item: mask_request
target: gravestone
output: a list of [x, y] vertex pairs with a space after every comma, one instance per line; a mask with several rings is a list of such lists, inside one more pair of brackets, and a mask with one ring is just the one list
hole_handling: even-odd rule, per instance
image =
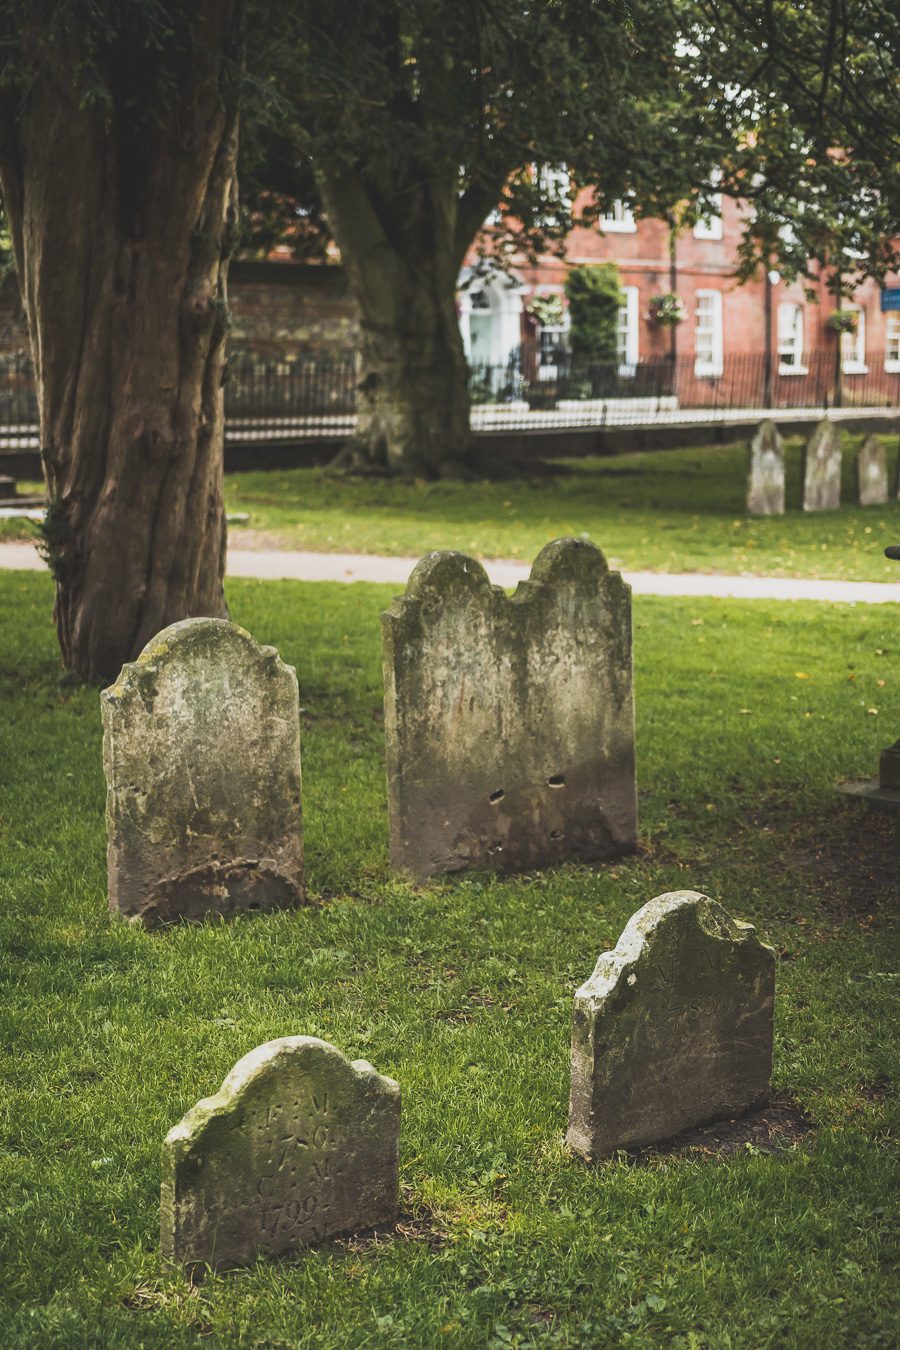
[[767, 418], [759, 426], [750, 446], [749, 461], [747, 507], [748, 513], [754, 515], [783, 514], [785, 509], [785, 467], [783, 442], [774, 423]]
[[215, 1096], [199, 1101], [167, 1135], [163, 1147], [161, 1202], [161, 1245], [163, 1257], [172, 1263], [219, 1268], [250, 1263], [259, 1252], [275, 1254], [394, 1221], [398, 1215], [400, 1088], [362, 1059], [351, 1063], [336, 1047], [316, 1038], [299, 1036], [273, 1040], [251, 1051], [234, 1066]]
[[803, 511], [835, 510], [840, 506], [841, 476], [841, 439], [839, 427], [826, 417], [817, 425], [805, 446], [803, 460], [804, 468]]
[[869, 435], [862, 443], [857, 453], [856, 464], [859, 505], [864, 506], [886, 503], [889, 499], [888, 486], [888, 478], [885, 447], [875, 435]]
[[597, 861], [635, 850], [637, 829], [630, 589], [618, 573], [611, 573], [601, 552], [586, 540], [564, 539], [546, 545], [512, 598], [491, 584], [479, 562], [456, 552], [435, 552], [417, 564], [405, 593], [383, 617], [385, 716], [391, 858], [394, 866], [420, 877], [482, 866], [505, 872], [574, 860]]
[[772, 1057], [775, 953], [757, 939], [753, 925], [731, 919], [719, 904], [695, 892], [662, 894], [632, 916], [613, 951], [601, 955], [591, 978], [576, 992], [573, 1023], [568, 1144], [585, 1158], [652, 1143], [713, 1120], [733, 1117], [764, 1104], [769, 1098]]
[[246, 631], [222, 619], [188, 619], [163, 630], [102, 694], [107, 810], [109, 900], [111, 909], [128, 918], [154, 925], [178, 919], [291, 906], [304, 901], [298, 687], [295, 672], [281, 661], [274, 648], [258, 646]]

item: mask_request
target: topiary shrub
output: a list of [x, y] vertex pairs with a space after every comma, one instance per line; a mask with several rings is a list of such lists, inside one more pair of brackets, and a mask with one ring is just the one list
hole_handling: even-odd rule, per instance
[[616, 360], [616, 345], [618, 310], [625, 301], [620, 286], [618, 268], [614, 262], [572, 268], [567, 275], [565, 286], [570, 318], [569, 339], [574, 360], [580, 364], [611, 363]]

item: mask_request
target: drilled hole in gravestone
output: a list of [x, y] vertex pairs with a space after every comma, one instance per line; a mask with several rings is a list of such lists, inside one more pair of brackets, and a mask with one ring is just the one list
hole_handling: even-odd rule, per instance
[[551, 831], [550, 838], [553, 840], [559, 840], [564, 838], [564, 831], [560, 829], [555, 830]]
[[505, 795], [505, 789], [499, 788], [490, 793], [489, 801], [493, 804], [495, 804], [502, 800]]
[[552, 775], [548, 780], [548, 785], [552, 787], [563, 787], [565, 784], [565, 777], [561, 774]]

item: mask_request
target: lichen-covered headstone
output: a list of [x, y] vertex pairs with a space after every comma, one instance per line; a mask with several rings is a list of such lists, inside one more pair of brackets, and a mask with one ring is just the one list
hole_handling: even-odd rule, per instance
[[386, 738], [391, 856], [394, 865], [419, 877], [483, 866], [506, 872], [570, 860], [599, 861], [635, 849], [636, 807], [630, 589], [618, 573], [611, 573], [601, 552], [586, 540], [563, 539], [546, 545], [512, 598], [492, 585], [479, 562], [456, 552], [436, 552], [417, 564], [405, 593], [383, 617]]
[[774, 423], [767, 418], [759, 426], [750, 446], [748, 480], [747, 510], [749, 514], [758, 515], [783, 514], [785, 509], [785, 467], [783, 441]]
[[886, 503], [889, 498], [887, 465], [885, 447], [878, 437], [870, 435], [862, 443], [857, 453], [856, 464], [859, 504], [865, 506]]
[[584, 1157], [600, 1156], [622, 1148], [644, 1146], [715, 1119], [730, 1118], [765, 1104], [769, 1097], [772, 1059], [775, 953], [759, 941], [752, 925], [731, 919], [719, 904], [695, 892], [662, 894], [632, 916], [613, 951], [601, 955], [591, 978], [575, 993], [568, 1144]]
[[400, 1087], [363, 1060], [350, 1062], [337, 1048], [318, 1038], [299, 1036], [272, 1040], [249, 1053], [234, 1066], [215, 1096], [199, 1101], [167, 1135], [162, 1154], [161, 1243], [163, 1257], [172, 1263], [219, 1268], [250, 1263], [258, 1253], [276, 1254], [393, 1221], [398, 1215]]
[[805, 511], [832, 510], [839, 508], [841, 485], [841, 439], [839, 427], [827, 417], [817, 424], [805, 447], [803, 459], [804, 468], [803, 507]]
[[163, 630], [102, 694], [107, 807], [109, 901], [112, 910], [152, 926], [178, 919], [291, 906], [304, 901], [301, 796], [299, 702], [296, 676], [271, 647], [260, 647], [245, 630], [219, 619], [188, 619]]

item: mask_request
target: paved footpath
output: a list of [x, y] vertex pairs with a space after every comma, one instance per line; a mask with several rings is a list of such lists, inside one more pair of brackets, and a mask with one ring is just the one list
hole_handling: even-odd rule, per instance
[[[853, 603], [900, 603], [900, 583], [880, 583], [697, 573], [680, 574], [626, 571], [622, 573], [637, 595], [811, 600]], [[367, 555], [230, 549], [227, 560], [227, 575], [268, 579], [290, 579], [310, 581], [364, 581], [404, 585], [418, 559]], [[0, 543], [0, 568], [37, 570], [45, 566], [33, 546], [22, 543]], [[530, 563], [498, 560], [484, 563], [492, 582], [509, 588], [529, 576]]]

